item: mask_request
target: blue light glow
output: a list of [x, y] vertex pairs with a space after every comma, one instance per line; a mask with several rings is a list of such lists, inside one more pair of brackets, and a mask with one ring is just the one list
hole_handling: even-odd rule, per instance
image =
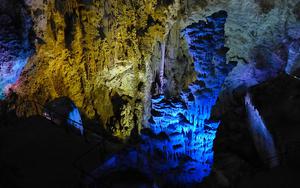
[[[154, 181], [169, 185], [173, 184], [178, 185], [183, 184], [187, 186], [201, 181], [210, 174], [213, 161], [213, 143], [219, 123], [210, 121], [211, 110], [217, 99], [225, 79], [234, 66], [226, 63], [226, 49], [224, 46], [224, 26], [227, 15], [223, 10], [207, 18], [207, 21], [200, 21], [186, 28], [183, 33], [188, 43], [191, 55], [194, 60], [195, 70], [197, 74], [197, 80], [191, 84], [187, 90], [182, 92], [178, 98], [167, 98], [163, 95], [156, 96], [152, 98], [152, 117], [150, 118], [148, 128], [142, 130], [142, 134], [143, 143], [137, 150], [133, 158], [130, 154], [121, 154], [114, 160], [114, 164], [110, 168], [129, 166], [137, 168], [144, 173], [148, 174]], [[96, 176], [107, 172], [110, 166], [106, 164], [93, 172]]]
[[5, 97], [5, 93], [9, 87], [17, 81], [22, 71], [28, 60], [28, 58], [24, 55], [25, 56], [20, 55], [16, 60], [8, 62], [5, 62], [1, 63], [0, 74], [0, 90], [1, 88], [0, 95], [0, 99]]
[[69, 117], [68, 124], [69, 124], [73, 126], [80, 131], [81, 135], [83, 135], [83, 133], [84, 129], [82, 125], [82, 121], [81, 118], [80, 113], [77, 107], [74, 105], [72, 110], [69, 114], [69, 115], [68, 119]]
[[27, 15], [26, 11], [22, 9], [20, 15], [22, 19], [22, 28], [17, 28], [22, 31], [22, 34], [20, 35], [15, 27], [11, 26], [5, 26], [4, 28], [0, 28], [0, 99], [5, 98], [5, 91], [13, 84], [17, 81], [22, 71], [28, 60], [28, 57], [32, 54], [32, 50], [30, 47], [29, 39], [29, 35], [31, 24], [31, 18]]
[[[219, 122], [215, 122], [209, 121], [212, 107], [216, 102], [223, 83], [228, 74], [232, 69], [234, 65], [226, 64], [226, 49], [224, 46], [224, 26], [227, 15], [225, 11], [221, 11], [207, 18], [207, 21], [201, 21], [186, 28], [183, 32], [189, 46], [191, 55], [194, 60], [195, 70], [197, 73], [197, 80], [190, 85], [188, 90], [181, 93], [180, 98], [166, 98], [162, 95], [156, 97], [152, 99], [152, 120], [149, 127], [157, 136], [155, 137], [143, 134], [143, 138], [149, 147], [145, 147], [151, 154], [155, 153], [155, 150], [159, 150], [167, 156], [167, 161], [156, 164], [156, 172], [160, 172], [167, 176], [165, 182], [172, 182], [176, 184], [191, 184], [197, 182], [201, 182], [203, 178], [209, 175], [213, 161], [213, 141], [215, 137]], [[165, 135], [165, 139], [161, 138], [157, 139], [158, 135]]]

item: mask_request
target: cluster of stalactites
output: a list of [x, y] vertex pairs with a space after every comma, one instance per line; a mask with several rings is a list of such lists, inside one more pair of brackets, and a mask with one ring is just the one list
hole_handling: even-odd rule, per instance
[[[215, 104], [223, 83], [228, 74], [234, 66], [226, 63], [226, 53], [228, 49], [224, 45], [224, 26], [227, 15], [223, 10], [207, 18], [207, 21], [202, 21], [193, 24], [185, 29], [183, 33], [187, 40], [190, 49], [190, 53], [194, 60], [194, 64], [197, 75], [197, 80], [189, 85], [188, 90], [181, 92], [180, 98], [166, 98], [162, 95], [152, 98], [152, 116], [150, 120], [150, 129], [153, 135], [142, 135], [149, 145], [145, 146], [152, 155], [155, 150], [159, 150], [163, 153], [171, 168], [180, 166], [179, 162], [184, 158], [189, 158], [184, 165], [181, 173], [190, 176], [183, 181], [193, 182], [201, 180], [210, 173], [211, 165], [213, 161], [213, 142], [219, 122], [215, 122], [209, 121], [212, 106]], [[175, 180], [180, 182], [180, 179]]]
[[168, 182], [168, 185], [174, 184], [177, 185], [183, 184], [186, 186], [201, 181], [210, 174], [213, 157], [213, 141], [220, 122], [214, 122], [210, 120], [211, 108], [215, 103], [224, 81], [227, 75], [233, 66], [226, 63], [226, 53], [227, 49], [224, 46], [224, 26], [226, 18], [226, 13], [222, 11], [207, 18], [207, 22], [201, 21], [190, 26], [183, 32], [187, 40], [190, 50], [191, 56], [194, 58], [195, 70], [197, 74], [197, 80], [189, 85], [189, 87], [186, 91], [182, 91], [180, 97], [166, 98], [163, 94], [152, 97], [152, 105], [151, 116], [148, 127], [141, 131], [142, 143], [138, 150], [133, 150], [124, 154], [114, 157], [98, 169], [94, 171], [94, 174], [101, 174], [108, 170], [119, 166], [132, 167], [137, 168], [149, 176], [162, 178], [162, 182]]

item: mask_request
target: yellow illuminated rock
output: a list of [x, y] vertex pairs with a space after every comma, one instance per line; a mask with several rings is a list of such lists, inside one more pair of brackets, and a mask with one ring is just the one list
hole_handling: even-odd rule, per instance
[[[160, 69], [161, 55], [161, 44], [166, 43], [166, 92], [171, 95], [179, 93], [173, 78], [181, 82], [181, 89], [186, 86], [196, 78], [191, 66], [192, 61], [183, 38], [179, 32], [185, 27], [206, 17], [219, 10], [224, 10], [228, 12], [228, 17], [226, 25], [226, 44], [231, 49], [228, 53], [228, 60], [241, 62], [241, 59], [250, 60], [249, 54], [253, 47], [262, 44], [275, 45], [278, 40], [284, 33], [286, 20], [294, 18], [292, 11], [287, 7], [293, 7], [295, 2], [291, 0], [285, 2], [266, 0], [262, 1], [252, 0], [47, 0], [25, 0], [34, 22], [34, 31], [37, 38], [35, 42], [36, 52], [30, 59], [19, 81], [17, 91], [23, 100], [32, 99], [44, 103], [61, 96], [68, 96], [73, 100], [85, 117], [99, 120], [101, 125], [118, 137], [126, 139], [131, 133], [133, 127], [137, 126], [139, 130], [144, 122], [145, 127], [149, 116], [151, 91], [152, 86]], [[187, 62], [187, 66], [182, 66], [182, 61]]]
[[[128, 138], [134, 125], [141, 127], [143, 108], [142, 101], [149, 100], [144, 97], [146, 90], [140, 86], [146, 84], [146, 66], [156, 43], [163, 40], [167, 32], [166, 21], [170, 19], [169, 5], [160, 3], [156, 0], [148, 0], [144, 1], [136, 0], [113, 0], [87, 1], [67, 0], [51, 0], [45, 5], [38, 0], [26, 1], [33, 13], [37, 10], [42, 10], [43, 14], [34, 17], [36, 22], [34, 28], [38, 36], [43, 42], [36, 42], [36, 53], [29, 61], [21, 78], [18, 90], [23, 101], [31, 99], [44, 103], [60, 96], [69, 96], [79, 108], [84, 116], [92, 119], [97, 117], [103, 125], [115, 135], [121, 138]], [[118, 97], [125, 104], [113, 104], [112, 97]], [[120, 108], [118, 112], [115, 108]], [[119, 115], [121, 119], [116, 119]]]

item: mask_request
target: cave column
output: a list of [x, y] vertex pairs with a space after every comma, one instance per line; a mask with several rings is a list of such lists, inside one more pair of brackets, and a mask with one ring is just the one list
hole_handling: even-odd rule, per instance
[[160, 71], [159, 77], [160, 81], [160, 85], [159, 92], [161, 94], [163, 94], [164, 80], [164, 74], [165, 58], [165, 49], [166, 45], [164, 41], [161, 44], [161, 56]]

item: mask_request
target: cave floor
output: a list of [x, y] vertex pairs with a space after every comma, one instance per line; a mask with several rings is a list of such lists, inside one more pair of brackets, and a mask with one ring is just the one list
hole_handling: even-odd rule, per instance
[[49, 187], [62, 188], [75, 188], [80, 186], [80, 172], [72, 163], [80, 157], [80, 156], [94, 146], [85, 142], [83, 137], [67, 132], [63, 129], [56, 126], [49, 121], [41, 117], [36, 116], [29, 118], [17, 123], [13, 126], [5, 127], [0, 127], [0, 187], [8, 188], [12, 187], [25, 188], [45, 188]]

